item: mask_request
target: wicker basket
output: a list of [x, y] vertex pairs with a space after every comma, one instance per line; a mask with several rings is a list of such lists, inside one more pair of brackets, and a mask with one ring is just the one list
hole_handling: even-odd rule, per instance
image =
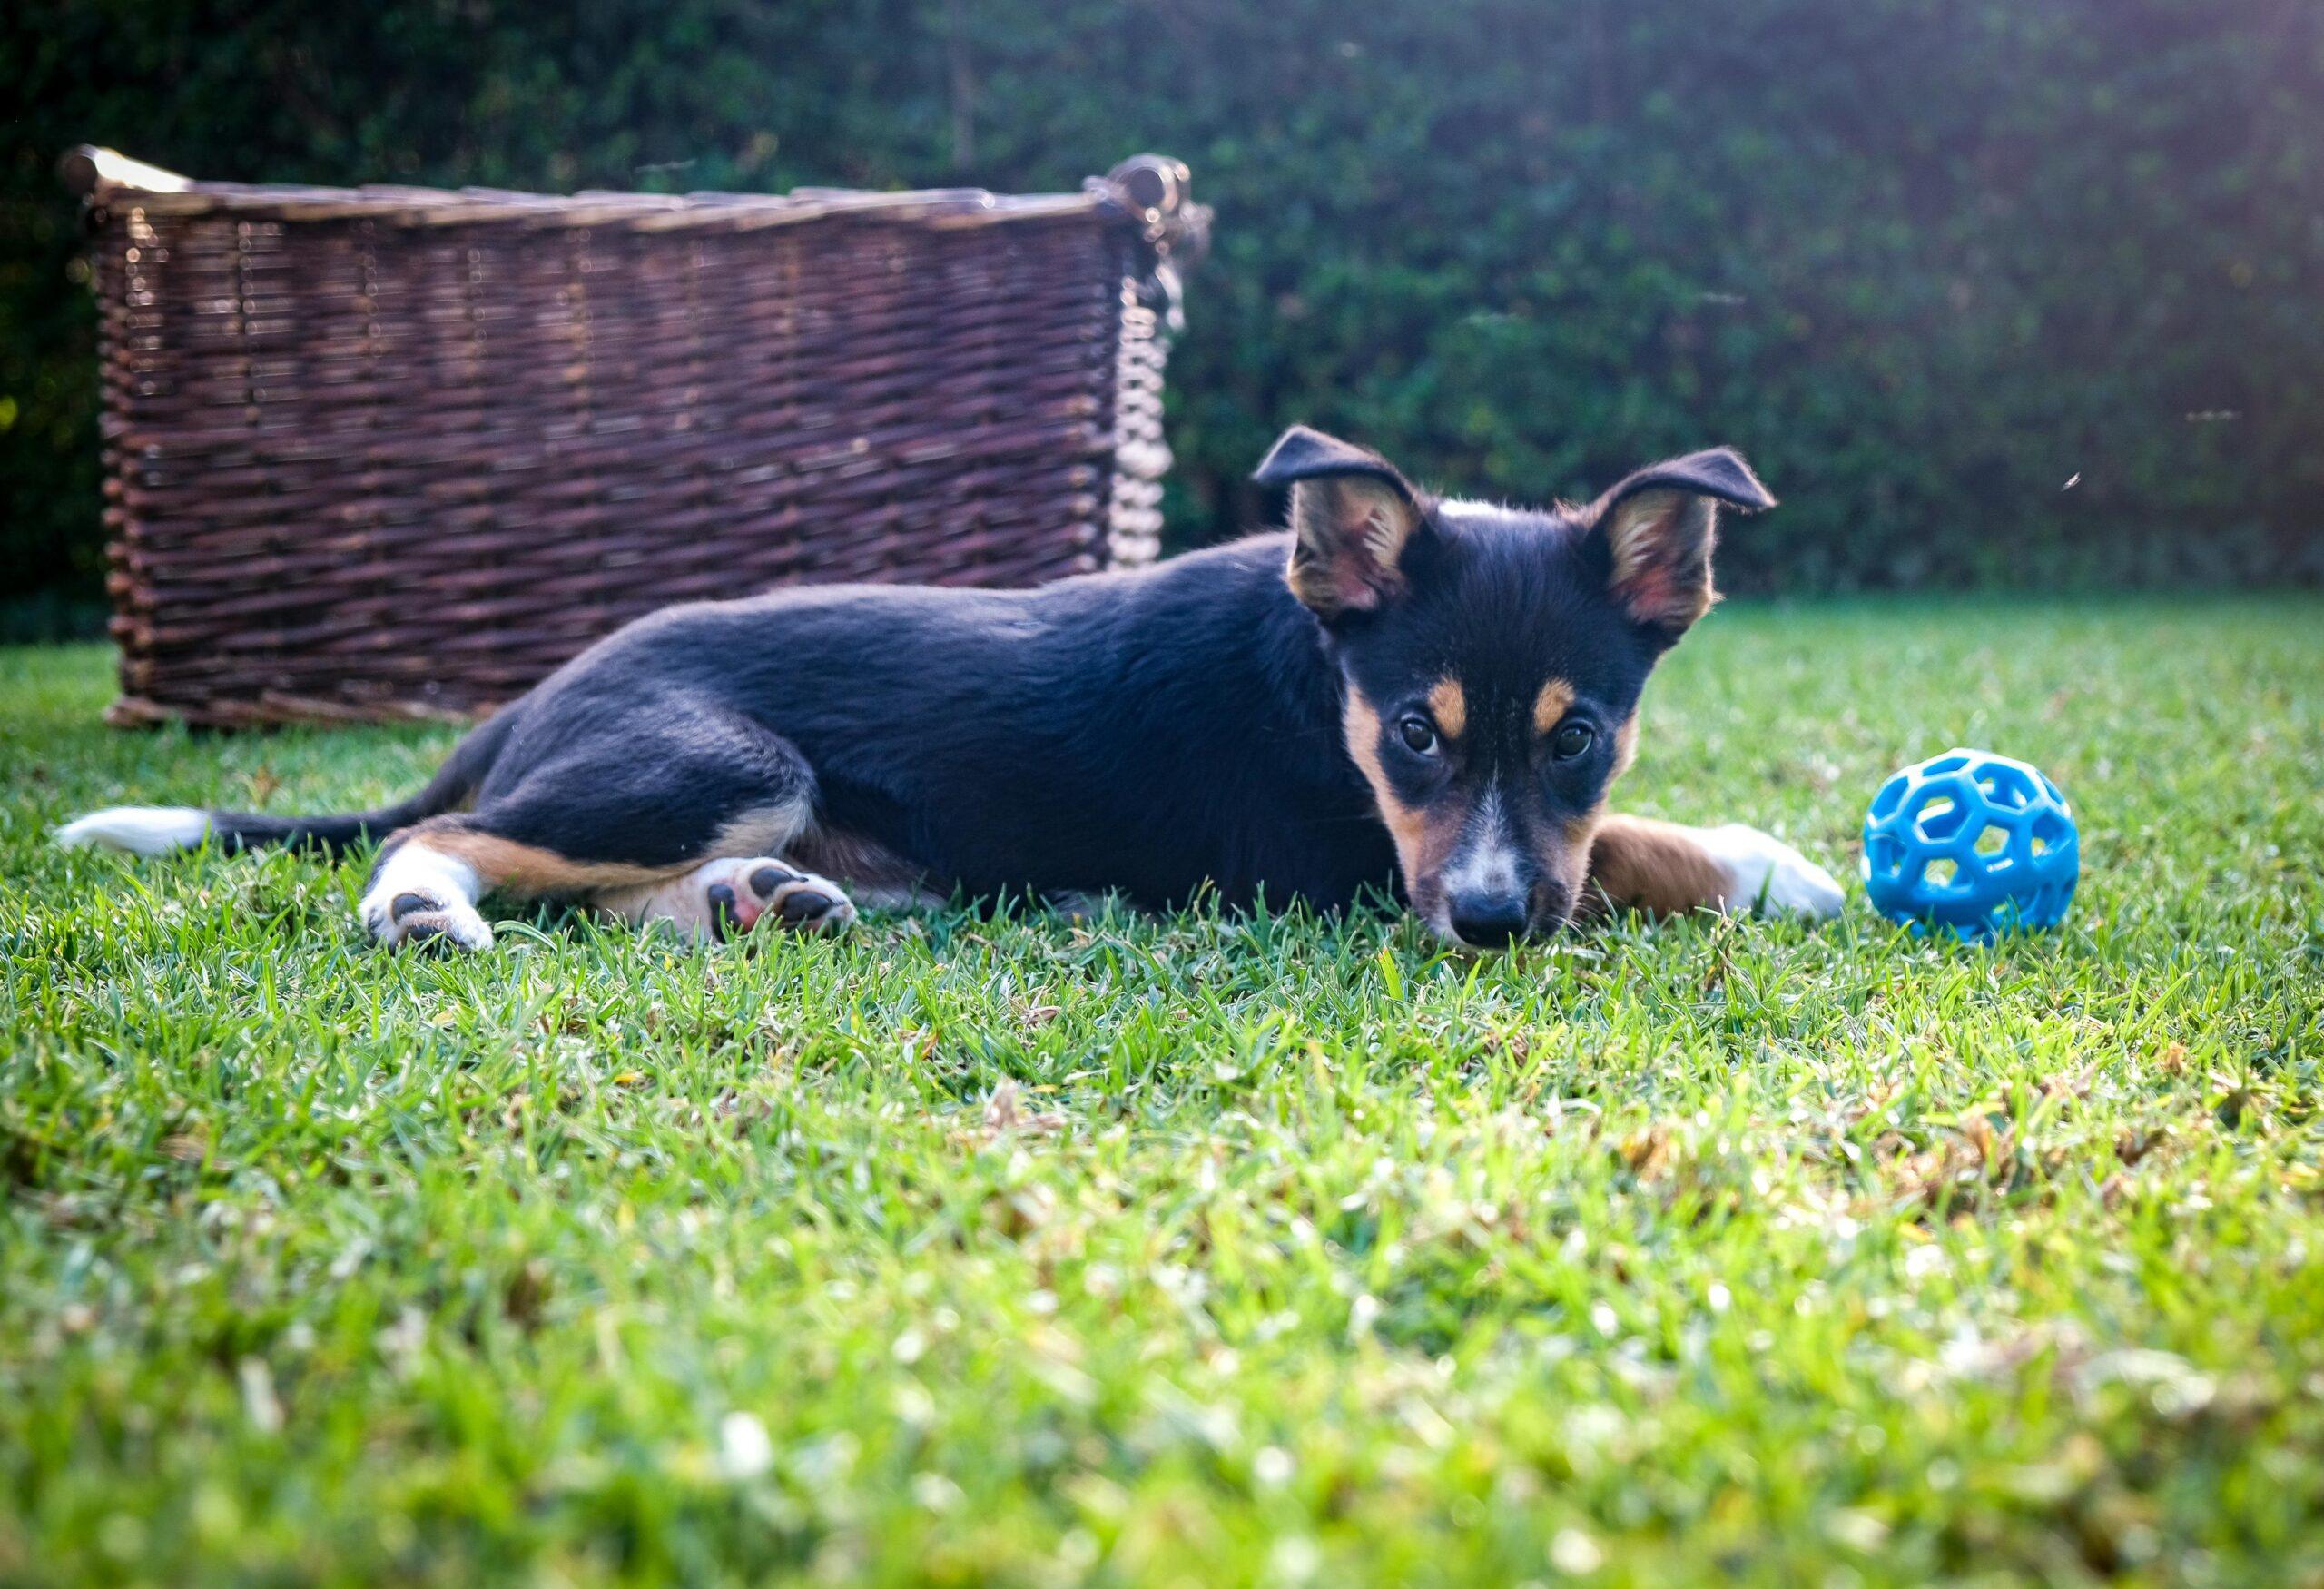
[[871, 579], [1019, 585], [1155, 556], [1159, 518], [1161, 379], [1179, 261], [1199, 247], [1207, 222], [1176, 162], [1141, 156], [1071, 195], [799, 191], [786, 197], [315, 188], [198, 183], [101, 150], [82, 150], [65, 167], [87, 198], [102, 321], [108, 535], [123, 691], [111, 719], [212, 724], [468, 716], [518, 693], [597, 636], [660, 605], [797, 582]]

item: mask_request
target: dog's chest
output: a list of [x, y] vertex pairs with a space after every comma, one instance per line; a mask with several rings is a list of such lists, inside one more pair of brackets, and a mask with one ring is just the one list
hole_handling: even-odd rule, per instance
[[1327, 782], [1266, 776], [1265, 762], [1256, 760], [1090, 780], [1024, 779], [1005, 791], [988, 781], [970, 793], [918, 788], [882, 793], [842, 782], [825, 783], [827, 823], [915, 867], [940, 893], [960, 886], [970, 893], [1119, 891], [1144, 905], [1170, 908], [1211, 894], [1232, 906], [1287, 905], [1296, 899], [1324, 909], [1344, 907], [1366, 889], [1394, 888], [1394, 856], [1390, 838], [1360, 791]]

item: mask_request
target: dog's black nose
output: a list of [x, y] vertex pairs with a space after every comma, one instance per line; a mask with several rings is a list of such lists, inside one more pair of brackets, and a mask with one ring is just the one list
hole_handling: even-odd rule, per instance
[[1524, 897], [1515, 894], [1454, 895], [1450, 901], [1449, 923], [1455, 935], [1467, 945], [1482, 948], [1503, 948], [1523, 933], [1529, 923]]

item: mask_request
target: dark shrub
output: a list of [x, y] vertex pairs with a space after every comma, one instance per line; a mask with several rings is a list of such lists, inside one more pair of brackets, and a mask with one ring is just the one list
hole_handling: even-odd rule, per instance
[[1422, 478], [1470, 493], [1528, 499], [1590, 490], [1646, 457], [1721, 439], [1745, 448], [1788, 506], [1734, 538], [1728, 582], [1753, 589], [2073, 580], [2148, 584], [2324, 576], [2324, 42], [2319, 9], [2302, 0], [1653, 0], [1057, 4], [1050, 0], [765, 5], [726, 0], [525, 6], [483, 0], [372, 6], [34, 0], [0, 23], [0, 78], [16, 100], [0, 169], [0, 555], [13, 584], [93, 586], [98, 566], [92, 317], [69, 269], [74, 219], [51, 172], [57, 153], [85, 139], [204, 176], [540, 186], [1063, 185], [1145, 146], [1184, 156], [1219, 216], [1217, 252], [1193, 285], [1191, 327], [1175, 368], [1173, 527], [1182, 542], [1231, 533], [1264, 509], [1242, 479], [1278, 428], [1303, 419], [1374, 443]]

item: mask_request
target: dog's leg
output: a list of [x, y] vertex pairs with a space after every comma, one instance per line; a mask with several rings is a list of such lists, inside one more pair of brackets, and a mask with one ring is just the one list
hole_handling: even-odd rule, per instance
[[637, 923], [670, 923], [683, 935], [698, 940], [711, 940], [768, 923], [800, 932], [838, 933], [855, 919], [855, 906], [836, 883], [770, 855], [715, 858], [668, 881], [597, 892], [592, 902], [599, 907]]
[[1600, 910], [1632, 908], [1658, 914], [1677, 914], [1701, 908], [1737, 913], [1761, 910], [1821, 919], [1837, 914], [1844, 900], [1840, 885], [1827, 872], [1777, 838], [1741, 824], [1697, 829], [1649, 819], [1617, 815], [1605, 818], [1595, 832], [1585, 901]]
[[788, 924], [827, 931], [852, 918], [852, 907], [840, 890], [776, 859], [807, 829], [815, 803], [812, 774], [793, 746], [754, 725], [662, 701], [656, 718], [629, 725], [620, 739], [604, 740], [586, 720], [552, 760], [529, 765], [508, 788], [485, 787], [473, 812], [436, 816], [401, 832], [383, 849], [363, 903], [364, 923], [384, 946], [425, 941], [469, 949], [488, 947], [492, 934], [474, 907], [487, 894], [575, 900], [606, 905], [635, 920], [672, 920], [705, 933], [724, 924], [752, 925], [769, 912]]
[[482, 806], [475, 813], [436, 816], [397, 834], [379, 854], [359, 910], [364, 923], [382, 947], [395, 948], [409, 943], [471, 950], [490, 948], [494, 937], [475, 906], [483, 896], [497, 893], [518, 899], [588, 899], [605, 889], [658, 884], [687, 868], [686, 863], [596, 859], [587, 830], [568, 821], [542, 822], [535, 803], [520, 797]]

